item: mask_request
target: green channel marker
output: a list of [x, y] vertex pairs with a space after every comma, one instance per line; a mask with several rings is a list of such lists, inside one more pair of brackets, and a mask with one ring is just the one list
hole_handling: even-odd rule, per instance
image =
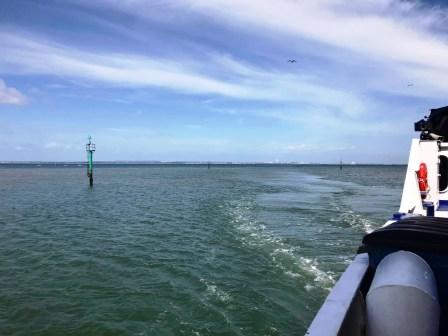
[[89, 179], [89, 182], [90, 186], [93, 186], [93, 152], [94, 152], [96, 148], [95, 144], [93, 144], [91, 140], [91, 136], [88, 137], [89, 141], [86, 145], [87, 159], [88, 163], [87, 168], [87, 175]]

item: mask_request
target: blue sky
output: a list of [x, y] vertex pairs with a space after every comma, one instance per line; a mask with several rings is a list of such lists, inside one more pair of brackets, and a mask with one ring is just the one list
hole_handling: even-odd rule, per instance
[[432, 108], [448, 105], [448, 61], [447, 8], [436, 2], [377, 0], [322, 0], [318, 1], [286, 0], [200, 0], [152, 1], [134, 0], [26, 1], [0, 1], [0, 161], [79, 161], [85, 159], [84, 146], [88, 135], [92, 135], [97, 145], [96, 160], [117, 160], [313, 162], [406, 163], [414, 122]]

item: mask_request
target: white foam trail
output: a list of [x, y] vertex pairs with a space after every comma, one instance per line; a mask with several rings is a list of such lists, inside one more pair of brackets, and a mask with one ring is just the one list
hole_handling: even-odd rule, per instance
[[303, 257], [299, 257], [299, 261], [301, 265], [304, 270], [310, 273], [314, 276], [314, 281], [325, 288], [330, 289], [334, 285], [336, 281], [334, 277], [335, 276], [333, 272], [326, 272], [318, 268], [319, 264], [317, 258], [312, 259]]
[[310, 284], [306, 284], [304, 287], [307, 292], [310, 292], [316, 288], [314, 286]]
[[204, 278], [199, 280], [206, 286], [206, 291], [207, 295], [215, 298], [224, 303], [229, 303], [232, 299], [231, 295], [227, 293], [216, 285], [212, 283], [207, 282]]
[[346, 209], [339, 207], [335, 206], [335, 203], [332, 203], [332, 207], [339, 210], [338, 211], [335, 216], [329, 218], [328, 221], [336, 223], [340, 223], [344, 222], [354, 228], [361, 228], [364, 232], [369, 233], [373, 231], [377, 225], [372, 221], [366, 218], [350, 209]]
[[361, 228], [367, 233], [371, 233], [374, 229], [374, 223], [358, 214], [354, 213], [352, 210], [348, 210], [348, 211], [341, 213], [339, 220], [340, 221], [342, 221], [347, 222], [350, 226], [355, 227]]
[[326, 272], [320, 269], [317, 259], [310, 259], [299, 255], [300, 247], [296, 247], [288, 245], [280, 238], [276, 236], [266, 228], [263, 224], [259, 223], [254, 219], [250, 217], [250, 206], [238, 205], [231, 210], [235, 218], [233, 221], [237, 230], [241, 233], [237, 238], [246, 246], [263, 248], [265, 250], [267, 249], [275, 266], [283, 270], [284, 274], [293, 278], [298, 278], [303, 277], [303, 273], [311, 274], [314, 278], [314, 282], [318, 284], [318, 287], [329, 289], [335, 284], [334, 273], [330, 272]]

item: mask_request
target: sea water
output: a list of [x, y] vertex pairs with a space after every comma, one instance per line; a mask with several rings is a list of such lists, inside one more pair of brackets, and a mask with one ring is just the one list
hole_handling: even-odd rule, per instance
[[173, 165], [97, 166], [94, 172], [94, 187], [89, 189], [85, 168], [74, 166], [20, 166], [2, 165], [0, 169], [0, 335], [299, 335], [303, 334], [328, 293], [355, 254], [363, 235], [382, 225], [398, 209], [405, 172], [405, 166], [344, 166], [342, 170], [337, 166], [239, 166]]

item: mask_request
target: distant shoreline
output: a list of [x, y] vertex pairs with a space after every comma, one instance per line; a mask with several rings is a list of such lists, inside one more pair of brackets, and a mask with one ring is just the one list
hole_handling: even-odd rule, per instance
[[[276, 166], [335, 166], [339, 167], [340, 163], [309, 163], [287, 162], [282, 163], [266, 162], [195, 162], [173, 161], [168, 162], [160, 161], [98, 161], [94, 163], [97, 166], [209, 166], [269, 166], [267, 167]], [[73, 167], [85, 166], [87, 162], [55, 162], [25, 161], [6, 161], [0, 162], [0, 166], [31, 166], [62, 167], [66, 166]], [[355, 163], [357, 164], [348, 163], [341, 166], [345, 167], [381, 166], [406, 166], [406, 164], [392, 164], [370, 163]]]

